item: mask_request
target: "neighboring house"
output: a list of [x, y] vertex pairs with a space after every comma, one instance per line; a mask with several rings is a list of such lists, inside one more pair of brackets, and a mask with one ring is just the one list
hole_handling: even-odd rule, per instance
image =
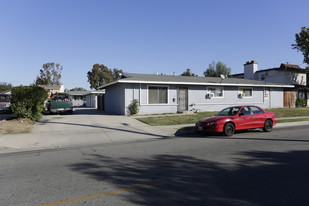
[[86, 106], [86, 95], [90, 93], [89, 91], [69, 91], [66, 93], [68, 93], [71, 100], [72, 100], [73, 106]]
[[68, 91], [68, 93], [73, 102], [73, 106], [84, 106], [98, 109], [102, 110], [103, 104], [102, 98], [104, 95], [104, 91]]
[[104, 90], [100, 90], [98, 91], [92, 91], [88, 92], [88, 94], [86, 96], [86, 106], [88, 107], [95, 108], [100, 110], [104, 110], [104, 95], [105, 91]]
[[296, 98], [303, 98], [308, 99], [309, 95], [309, 83], [308, 79], [309, 77], [307, 69], [300, 68], [298, 65], [288, 64], [281, 64], [280, 67], [262, 70], [258, 70], [258, 63], [255, 61], [251, 61], [244, 64], [244, 73], [236, 74], [232, 75], [232, 77], [246, 79], [258, 80], [262, 81], [288, 85], [293, 85], [296, 87], [292, 89], [284, 89], [284, 107], [295, 107], [295, 102]]
[[38, 85], [41, 87], [45, 89], [48, 93], [48, 98], [50, 98], [52, 94], [60, 92], [64, 92], [64, 85]]
[[138, 74], [132, 74], [126, 73], [119, 79], [106, 85], [100, 87], [100, 89], [105, 89], [105, 111], [110, 113], [123, 115], [128, 114], [127, 107], [136, 98], [139, 103], [139, 114], [170, 113], [183, 112], [188, 110], [199, 111], [218, 111], [228, 106], [235, 105], [252, 104], [260, 106], [264, 108], [277, 107], [283, 107], [283, 93], [284, 89], [293, 89], [294, 85], [287, 85], [270, 83], [263, 81], [233, 78], [201, 77], [175, 76], [166, 75]]

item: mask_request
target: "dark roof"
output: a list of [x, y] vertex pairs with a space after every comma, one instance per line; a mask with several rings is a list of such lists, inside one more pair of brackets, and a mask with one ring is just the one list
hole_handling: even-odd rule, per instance
[[233, 86], [258, 86], [283, 87], [292, 87], [288, 85], [282, 85], [261, 81], [245, 79], [235, 78], [227, 78], [223, 79], [219, 77], [206, 77], [184, 76], [163, 75], [151, 74], [141, 74], [125, 73], [122, 78], [115, 81], [106, 85], [101, 86], [99, 89], [104, 88], [117, 83], [140, 83], [157, 84], [161, 84], [194, 85], [210, 85]]

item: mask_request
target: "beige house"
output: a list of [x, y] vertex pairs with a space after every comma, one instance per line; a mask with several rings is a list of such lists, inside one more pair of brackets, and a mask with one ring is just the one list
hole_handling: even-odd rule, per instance
[[49, 99], [51, 95], [55, 93], [62, 92], [64, 92], [64, 85], [38, 85], [41, 87], [45, 89], [48, 93], [48, 97]]

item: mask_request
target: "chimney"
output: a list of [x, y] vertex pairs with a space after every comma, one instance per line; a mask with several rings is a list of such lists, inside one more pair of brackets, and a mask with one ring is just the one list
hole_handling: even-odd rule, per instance
[[258, 63], [256, 61], [252, 60], [253, 61], [247, 61], [244, 65], [244, 79], [250, 79], [254, 80], [255, 79], [255, 75], [254, 75], [255, 73], [258, 69]]

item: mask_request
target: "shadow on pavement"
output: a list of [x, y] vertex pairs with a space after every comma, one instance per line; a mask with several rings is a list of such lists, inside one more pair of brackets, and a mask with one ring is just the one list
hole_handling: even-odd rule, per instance
[[71, 170], [82, 174], [99, 181], [103, 181], [112, 184], [118, 188], [121, 189], [142, 185], [150, 185], [162, 182], [166, 182], [167, 184], [146, 188], [138, 189], [122, 194], [127, 201], [137, 205], [199, 205], [248, 206], [270, 205], [272, 206], [309, 205], [309, 151], [291, 151], [286, 153], [274, 152], [248, 151], [250, 152], [237, 153], [237, 162], [234, 166], [187, 156], [175, 155], [157, 155], [147, 159], [138, 159], [124, 158], [116, 159], [111, 157], [94, 154], [87, 155], [84, 160], [79, 163], [68, 165]]
[[[196, 131], [195, 127], [194, 126], [190, 126], [188, 127], [184, 127], [177, 130], [174, 135], [179, 138], [203, 138], [212, 139], [210, 138], [217, 139], [235, 140], [264, 141], [272, 141], [293, 142], [300, 142], [309, 143], [309, 140], [305, 139], [286, 139], [269, 137], [267, 136], [271, 136], [273, 135], [271, 134], [277, 130], [276, 127], [272, 133], [267, 133], [263, 132], [261, 129], [257, 129], [238, 131], [235, 132], [234, 136], [225, 136], [221, 133], [210, 133], [200, 132]], [[298, 131], [298, 129], [303, 127], [288, 127], [286, 128], [280, 128], [281, 132], [283, 130], [294, 131], [292, 130]], [[247, 134], [244, 136], [237, 136], [237, 134]], [[257, 137], [253, 136], [253, 134], [257, 134], [259, 135]], [[263, 137], [258, 137], [260, 136], [259, 134], [263, 134]]]

